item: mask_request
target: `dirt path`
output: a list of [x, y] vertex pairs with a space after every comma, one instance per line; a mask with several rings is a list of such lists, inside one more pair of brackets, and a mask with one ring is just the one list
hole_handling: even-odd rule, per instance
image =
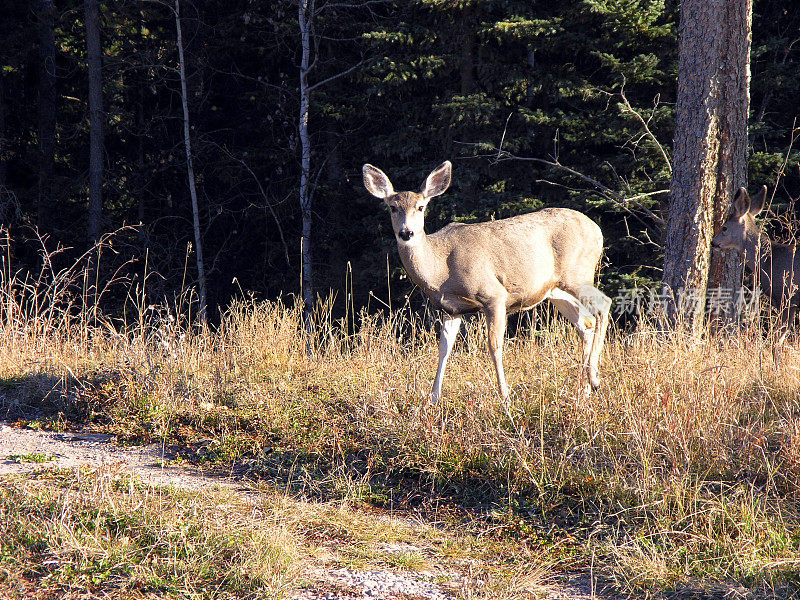
[[215, 488], [235, 490], [245, 490], [242, 485], [226, 478], [206, 476], [198, 469], [188, 466], [165, 464], [163, 448], [158, 444], [130, 447], [123, 447], [114, 443], [112, 436], [102, 434], [45, 432], [14, 427], [0, 420], [0, 475], [29, 473], [43, 466], [51, 468], [109, 467], [119, 474], [130, 474], [144, 483], [157, 486], [173, 486], [177, 488], [194, 490]]
[[[252, 492], [243, 484], [228, 478], [206, 474], [194, 467], [165, 462], [163, 448], [158, 444], [134, 447], [123, 447], [115, 444], [112, 436], [99, 434], [43, 432], [15, 427], [4, 421], [0, 421], [0, 479], [12, 474], [23, 475], [42, 468], [56, 468], [71, 469], [83, 467], [108, 468], [121, 475], [131, 475], [144, 483], [156, 486], [173, 486], [180, 489], [199, 490], [225, 489], [245, 495]], [[410, 599], [446, 600], [465, 596], [457, 590], [468, 583], [456, 576], [446, 585], [440, 585], [441, 574], [376, 570], [364, 571], [338, 568], [327, 570], [316, 569], [306, 576], [312, 583], [290, 596], [290, 600], [345, 600]], [[553, 600], [582, 600], [612, 598], [594, 591], [590, 576], [575, 573], [557, 575], [543, 593]]]

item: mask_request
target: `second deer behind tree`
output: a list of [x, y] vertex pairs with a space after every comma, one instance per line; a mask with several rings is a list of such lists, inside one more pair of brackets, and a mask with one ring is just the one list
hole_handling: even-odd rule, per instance
[[780, 244], [772, 242], [756, 223], [755, 217], [763, 210], [766, 198], [767, 189], [765, 185], [751, 200], [745, 188], [740, 188], [735, 195], [729, 216], [712, 241], [712, 248], [719, 250], [735, 249], [744, 254], [746, 264], [756, 277], [757, 283], [762, 293], [767, 296], [772, 306], [778, 310], [779, 326], [783, 329], [797, 325], [797, 317], [800, 310], [800, 257], [794, 244]]
[[594, 286], [594, 280], [603, 249], [603, 239], [601, 229], [585, 215], [567, 208], [550, 208], [505, 219], [473, 224], [453, 223], [428, 236], [424, 230], [425, 208], [431, 199], [445, 192], [450, 185], [452, 166], [447, 160], [429, 174], [420, 192], [395, 192], [390, 180], [380, 169], [368, 164], [363, 165], [363, 183], [371, 194], [384, 200], [389, 209], [402, 263], [409, 276], [424, 292], [434, 306], [445, 312], [440, 337], [438, 368], [431, 394], [433, 402], [439, 400], [446, 363], [460, 327], [462, 315], [480, 311], [486, 315], [489, 351], [495, 367], [500, 395], [507, 400], [510, 391], [504, 373], [502, 356], [507, 314], [532, 308], [547, 298], [577, 329], [583, 341], [583, 365], [581, 377], [586, 393], [600, 386], [598, 366], [606, 332], [611, 300]]

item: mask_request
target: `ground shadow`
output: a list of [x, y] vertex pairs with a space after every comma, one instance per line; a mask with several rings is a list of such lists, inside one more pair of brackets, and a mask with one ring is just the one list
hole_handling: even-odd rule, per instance
[[50, 430], [71, 430], [82, 429], [89, 425], [101, 425], [109, 423], [109, 419], [96, 392], [108, 376], [99, 376], [93, 379], [80, 379], [68, 377], [57, 377], [43, 373], [0, 379], [0, 419]]

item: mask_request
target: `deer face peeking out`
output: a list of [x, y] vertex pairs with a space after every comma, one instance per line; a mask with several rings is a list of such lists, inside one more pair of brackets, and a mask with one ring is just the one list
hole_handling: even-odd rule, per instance
[[721, 251], [734, 249], [744, 253], [746, 265], [754, 273], [761, 292], [769, 298], [770, 302], [779, 312], [780, 326], [785, 327], [795, 323], [800, 303], [798, 288], [800, 284], [800, 259], [795, 245], [773, 243], [757, 224], [754, 218], [763, 210], [767, 189], [763, 185], [758, 194], [751, 199], [746, 190], [742, 187], [736, 193], [728, 218], [713, 239], [711, 245], [713, 249]]

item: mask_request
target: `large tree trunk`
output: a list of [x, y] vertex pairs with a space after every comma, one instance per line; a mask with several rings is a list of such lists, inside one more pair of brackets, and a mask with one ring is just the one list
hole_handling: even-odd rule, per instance
[[[667, 313], [672, 324], [684, 322], [695, 335], [702, 330], [709, 282], [710, 245], [715, 225], [721, 222], [729, 208], [735, 189], [746, 184], [747, 132], [747, 116], [749, 101], [749, 59], [752, 0], [683, 0], [680, 13], [678, 81], [674, 149], [674, 166], [667, 221], [663, 281]], [[711, 287], [725, 287], [724, 294], [734, 296], [741, 282], [741, 260], [715, 269]]]
[[302, 269], [301, 283], [306, 329], [310, 331], [314, 297], [314, 284], [312, 258], [311, 228], [312, 222], [310, 177], [311, 163], [311, 143], [308, 126], [311, 92], [308, 79], [310, 64], [310, 54], [314, 0], [299, 0], [299, 24], [301, 37], [302, 55], [300, 67], [300, 112], [298, 125], [301, 149], [300, 203], [302, 222], [301, 253]]
[[40, 70], [39, 77], [38, 122], [38, 148], [39, 152], [37, 214], [37, 226], [45, 229], [49, 226], [53, 201], [53, 185], [55, 166], [56, 87], [54, 16], [55, 9], [53, 0], [38, 0], [36, 7], [38, 17]]
[[179, 0], [175, 0], [174, 7], [179, 58], [182, 106], [183, 110], [184, 140], [187, 164], [187, 172], [192, 208], [198, 279], [199, 318], [205, 324], [207, 314], [206, 285], [202, 243], [199, 219], [199, 213], [190, 137], [190, 129], [185, 60], [182, 33]]
[[85, 0], [85, 18], [87, 41], [89, 96], [90, 137], [89, 186], [88, 237], [91, 244], [95, 243], [100, 239], [102, 227], [103, 144], [104, 146], [103, 129], [102, 83], [102, 53], [100, 39], [98, 0]]
[[[748, 125], [750, 74], [750, 55], [752, 35], [752, 0], [737, 0], [724, 3], [723, 21], [726, 35], [723, 71], [727, 82], [727, 97], [721, 120], [722, 150], [719, 158], [717, 190], [714, 214], [715, 229], [720, 228], [727, 217], [736, 191], [741, 186], [747, 186], [748, 158]], [[712, 317], [720, 319], [722, 323], [731, 324], [738, 321], [737, 298], [741, 291], [743, 275], [743, 260], [739, 253], [730, 252], [723, 254], [713, 252], [709, 275], [709, 289], [719, 291], [713, 297], [717, 298], [716, 306], [711, 306]]]

